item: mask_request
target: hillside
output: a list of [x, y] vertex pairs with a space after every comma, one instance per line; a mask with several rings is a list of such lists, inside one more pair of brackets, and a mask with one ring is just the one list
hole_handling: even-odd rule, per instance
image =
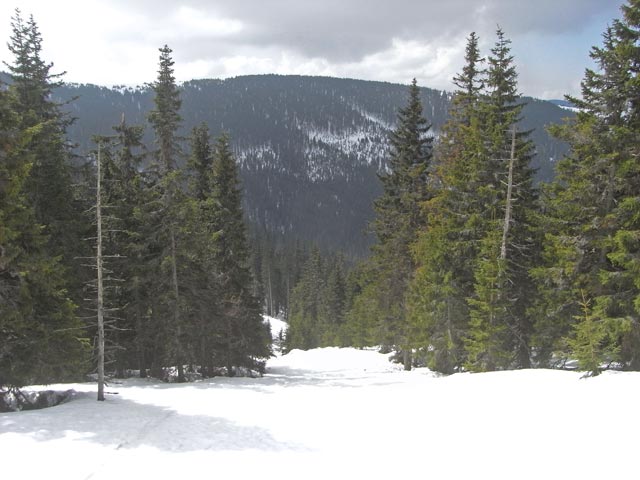
[[[193, 80], [182, 85], [184, 136], [197, 124], [206, 122], [215, 136], [225, 129], [231, 134], [246, 190], [245, 210], [251, 220], [273, 231], [316, 242], [323, 247], [343, 250], [355, 258], [366, 254], [369, 241], [364, 232], [372, 214], [371, 203], [381, 193], [376, 174], [384, 169], [389, 135], [394, 125], [397, 110], [406, 102], [407, 86], [388, 83], [321, 77], [262, 75], [240, 77], [223, 80]], [[90, 137], [95, 134], [109, 134], [112, 125], [117, 124], [124, 113], [128, 122], [144, 124], [147, 112], [152, 108], [152, 96], [148, 88], [108, 88], [91, 85], [66, 85], [56, 93], [61, 100], [79, 97], [67, 106], [77, 120], [69, 130], [71, 140], [77, 144], [80, 155], [90, 149]], [[532, 129], [538, 154], [534, 160], [539, 179], [548, 181], [552, 177], [553, 161], [565, 152], [564, 146], [548, 136], [543, 126], [559, 122], [570, 113], [548, 102], [529, 99], [521, 128]], [[432, 123], [435, 136], [446, 119], [450, 96], [445, 92], [422, 88], [422, 99], [426, 116]]]

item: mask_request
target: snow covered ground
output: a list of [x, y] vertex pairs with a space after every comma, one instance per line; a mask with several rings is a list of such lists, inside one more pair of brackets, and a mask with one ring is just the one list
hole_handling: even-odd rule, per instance
[[288, 324], [284, 321], [275, 317], [265, 316], [264, 317], [264, 321], [269, 323], [270, 328], [273, 341], [274, 340], [278, 339], [280, 335], [285, 333], [287, 329]]
[[380, 479], [384, 478], [497, 479], [569, 479], [638, 478], [637, 433], [640, 429], [640, 373], [606, 373], [596, 378], [580, 379], [579, 373], [543, 370], [520, 371], [440, 377], [424, 370], [404, 372], [376, 351], [329, 348], [304, 352], [298, 351], [270, 360], [265, 378], [216, 378], [192, 384], [167, 384], [133, 379], [109, 385], [107, 402], [95, 402], [95, 384], [53, 386], [61, 389], [74, 388], [81, 392], [76, 400], [45, 410], [0, 414], [0, 465], [3, 478], [42, 479], [219, 478], [234, 479]]

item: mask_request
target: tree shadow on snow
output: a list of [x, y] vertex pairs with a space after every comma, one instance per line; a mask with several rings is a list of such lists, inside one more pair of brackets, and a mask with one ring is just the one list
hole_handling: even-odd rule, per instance
[[254, 390], [263, 393], [278, 393], [276, 387], [322, 387], [359, 388], [375, 386], [386, 386], [401, 383], [403, 379], [389, 374], [388, 381], [380, 381], [380, 376], [386, 373], [396, 373], [392, 371], [386, 372], [371, 372], [376, 378], [375, 382], [371, 382], [371, 377], [364, 368], [362, 371], [354, 370], [350, 372], [340, 371], [316, 371], [279, 366], [271, 367], [267, 366], [266, 373], [263, 377], [211, 377], [195, 382], [181, 383], [163, 383], [149, 379], [135, 384], [136, 388], [145, 388], [161, 390], [179, 388], [187, 386], [198, 389], [238, 389]]
[[276, 440], [269, 431], [261, 427], [241, 425], [224, 418], [199, 415], [184, 415], [172, 409], [111, 396], [107, 400], [96, 405], [95, 394], [79, 394], [79, 398], [69, 403], [48, 409], [0, 414], [0, 433], [26, 434], [39, 441], [48, 441], [70, 437], [78, 441], [89, 441], [119, 449], [131, 449], [143, 446], [150, 446], [163, 451], [178, 452], [201, 451], [241, 451], [245, 450], [278, 451], [305, 451], [305, 447]]

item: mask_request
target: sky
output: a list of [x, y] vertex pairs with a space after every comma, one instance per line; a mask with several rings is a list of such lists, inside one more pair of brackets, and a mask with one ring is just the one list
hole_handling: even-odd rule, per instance
[[54, 64], [53, 72], [67, 72], [63, 78], [69, 82], [105, 85], [140, 85], [155, 80], [160, 47], [167, 43], [173, 50], [176, 78], [180, 81], [202, 78], [225, 78], [243, 75], [269, 73], [334, 76], [408, 84], [414, 76], [422, 87], [452, 90], [451, 80], [463, 64], [466, 39], [472, 30], [479, 35], [483, 54], [488, 54], [495, 41], [495, 30], [499, 25], [512, 42], [512, 49], [519, 75], [519, 89], [522, 94], [549, 99], [578, 94], [585, 68], [593, 66], [588, 54], [592, 46], [601, 44], [601, 34], [614, 18], [619, 18], [622, 0], [121, 0], [2, 0], [0, 7], [0, 60], [11, 63], [12, 57], [6, 45], [11, 33], [11, 19], [17, 6], [25, 17], [32, 14], [42, 33], [44, 59]]

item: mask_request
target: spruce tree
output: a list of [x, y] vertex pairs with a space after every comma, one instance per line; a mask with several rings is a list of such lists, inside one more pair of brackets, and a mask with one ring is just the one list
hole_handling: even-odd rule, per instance
[[423, 115], [420, 91], [414, 78], [409, 90], [408, 104], [399, 111], [397, 126], [390, 139], [391, 151], [388, 166], [390, 173], [380, 176], [383, 187], [383, 195], [373, 204], [377, 216], [372, 225], [378, 241], [373, 248], [372, 261], [375, 265], [377, 278], [378, 304], [382, 319], [379, 339], [381, 343], [405, 352], [405, 368], [411, 368], [409, 331], [407, 317], [406, 291], [415, 269], [411, 248], [424, 221], [420, 208], [421, 203], [430, 197], [429, 170], [431, 159], [432, 139], [428, 134], [430, 126]]
[[[598, 69], [587, 69], [582, 84], [582, 98], [570, 98], [581, 109], [574, 121], [554, 129], [554, 133], [571, 145], [571, 153], [558, 164], [556, 181], [548, 191], [547, 208], [549, 215], [545, 245], [545, 264], [535, 271], [543, 301], [539, 312], [538, 341], [547, 363], [554, 350], [570, 355], [590, 325], [601, 325], [607, 335], [600, 335], [599, 363], [618, 361], [628, 368], [640, 368], [640, 330], [638, 320], [640, 301], [637, 261], [639, 223], [637, 214], [639, 191], [637, 155], [639, 150], [638, 132], [640, 128], [638, 73], [640, 24], [640, 2], [632, 0], [622, 7], [623, 17], [617, 20], [603, 33], [603, 46], [592, 48], [591, 55]], [[590, 303], [589, 322], [582, 321], [572, 330], [576, 318], [587, 318], [580, 311], [584, 296]]]
[[498, 30], [496, 43], [489, 56], [487, 70], [483, 69], [476, 35], [472, 33], [468, 40], [463, 71], [453, 80], [457, 86], [450, 117], [437, 148], [436, 184], [433, 197], [424, 203], [427, 221], [414, 250], [418, 268], [411, 289], [411, 325], [415, 346], [425, 353], [429, 367], [449, 374], [463, 366], [475, 371], [516, 366], [529, 367], [531, 324], [529, 316], [531, 282], [527, 271], [536, 258], [535, 228], [533, 222], [536, 205], [536, 192], [532, 182], [533, 171], [529, 166], [532, 148], [527, 132], [515, 133], [523, 105], [518, 102], [517, 79], [509, 44], [502, 31]]
[[191, 153], [188, 164], [188, 167], [191, 173], [190, 178], [191, 183], [190, 188], [190, 195], [197, 200], [201, 201], [205, 200], [211, 191], [211, 180], [213, 156], [210, 141], [210, 135], [208, 126], [204, 123], [193, 128], [191, 136]]
[[291, 306], [286, 341], [286, 350], [299, 349], [306, 350], [322, 346], [323, 328], [321, 314], [322, 293], [325, 288], [324, 274], [323, 269], [324, 263], [318, 248], [314, 247], [302, 268], [302, 273], [291, 294]]
[[344, 271], [344, 262], [342, 256], [338, 255], [327, 260], [326, 266], [324, 271], [325, 283], [320, 305], [321, 309], [322, 327], [322, 331], [321, 346], [335, 346], [340, 345], [340, 335], [345, 323], [346, 281]]
[[252, 294], [252, 280], [249, 262], [250, 258], [242, 207], [242, 194], [239, 184], [238, 168], [232, 154], [227, 135], [222, 135], [217, 141], [214, 149], [211, 199], [216, 209], [216, 217], [214, 223], [214, 260], [220, 279], [221, 329], [218, 336], [219, 340], [216, 350], [231, 377], [234, 373], [234, 367], [262, 368], [261, 361], [270, 354], [270, 335], [267, 326], [262, 322], [260, 301]]
[[345, 324], [346, 320], [347, 301], [346, 294], [346, 280], [344, 272], [344, 261], [341, 255], [322, 255], [317, 247], [314, 247], [302, 268], [302, 273], [292, 292], [291, 307], [287, 337], [287, 349], [299, 348], [304, 349], [332, 346], [345, 346], [350, 344], [348, 339], [349, 333]]
[[348, 293], [346, 301], [345, 323], [341, 333], [341, 345], [360, 348], [378, 345], [378, 326], [381, 322], [380, 311], [378, 307], [377, 286], [374, 267], [371, 262], [363, 261], [350, 272], [348, 279]]
[[[532, 300], [529, 270], [536, 258], [535, 226], [533, 220], [536, 209], [537, 193], [533, 183], [533, 171], [530, 166], [533, 148], [527, 132], [515, 133], [523, 106], [517, 91], [517, 74], [510, 50], [510, 42], [498, 28], [496, 43], [489, 56], [486, 82], [487, 92], [482, 98], [480, 110], [484, 142], [484, 160], [480, 178], [481, 185], [477, 190], [481, 206], [483, 236], [475, 267], [475, 294], [469, 298], [470, 316], [473, 321], [467, 339], [467, 351], [472, 358], [468, 359], [467, 366], [473, 369], [486, 369], [530, 366], [530, 348], [531, 322], [529, 318], [529, 309]], [[472, 361], [484, 357], [481, 362]]]
[[37, 220], [34, 208], [29, 200], [29, 174], [36, 158], [30, 148], [31, 136], [37, 134], [37, 128], [22, 129], [20, 115], [12, 109], [14, 91], [7, 92], [0, 87], [0, 387], [19, 387], [26, 384], [41, 383], [71, 379], [85, 368], [88, 341], [84, 339], [82, 326], [75, 314], [75, 305], [68, 297], [63, 270], [58, 259], [50, 256], [47, 250], [47, 238]]
[[610, 358], [614, 358], [619, 352], [620, 346], [616, 344], [615, 338], [613, 339], [608, 338], [611, 333], [603, 319], [594, 317], [590, 300], [585, 297], [584, 292], [580, 292], [584, 295], [579, 303], [581, 310], [581, 315], [575, 318], [576, 322], [573, 324], [574, 330], [574, 335], [567, 339], [567, 345], [571, 352], [572, 357], [577, 360], [579, 369], [586, 371], [588, 376], [595, 376], [601, 373], [603, 366], [603, 362]]
[[467, 300], [474, 292], [474, 260], [477, 256], [479, 241], [482, 235], [482, 205], [477, 193], [480, 187], [483, 167], [484, 148], [480, 110], [480, 101], [484, 85], [483, 59], [480, 54], [477, 36], [472, 32], [468, 39], [465, 56], [465, 66], [453, 80], [457, 88], [453, 96], [449, 119], [443, 130], [436, 152], [434, 197], [424, 204], [428, 227], [420, 231], [414, 252], [417, 269], [411, 288], [410, 305], [413, 346], [420, 349], [431, 369], [445, 373], [452, 373], [463, 364], [465, 355], [463, 344], [469, 321]]
[[222, 232], [218, 231], [221, 206], [214, 197], [213, 162], [213, 153], [210, 143], [209, 129], [204, 123], [192, 129], [191, 142], [191, 154], [187, 163], [187, 171], [189, 179], [189, 197], [184, 204], [183, 213], [183, 242], [186, 253], [183, 257], [183, 290], [185, 302], [188, 306], [186, 314], [190, 317], [189, 343], [191, 349], [197, 352], [195, 356], [205, 375], [215, 374], [214, 359], [217, 353], [218, 338], [222, 335], [223, 329], [221, 314], [221, 293], [222, 275], [217, 262], [221, 255], [217, 239]]
[[475, 274], [474, 295], [468, 299], [470, 310], [469, 328], [465, 341], [466, 358], [465, 367], [472, 371], [489, 371], [510, 366], [512, 361], [507, 340], [507, 332], [509, 309], [507, 294], [508, 286], [505, 260], [500, 257], [500, 233], [497, 220], [489, 225], [491, 227], [481, 242], [475, 265]]
[[10, 86], [12, 107], [17, 113], [20, 128], [24, 130], [31, 129], [26, 148], [32, 156], [32, 164], [25, 185], [25, 190], [37, 222], [42, 225], [46, 234], [46, 253], [51, 256], [61, 256], [70, 293], [77, 303], [82, 297], [83, 274], [80, 263], [74, 259], [84, 253], [81, 239], [84, 235], [82, 209], [78, 203], [73, 185], [74, 172], [71, 163], [72, 154], [66, 136], [66, 129], [70, 122], [68, 116], [61, 111], [61, 105], [51, 99], [52, 90], [61, 85], [60, 74], [50, 73], [54, 64], [45, 62], [42, 57], [42, 36], [32, 16], [27, 20], [23, 19], [20, 11], [16, 10], [11, 22], [12, 32], [8, 46], [13, 58], [12, 63], [6, 63], [11, 80]]
[[181, 290], [179, 274], [179, 264], [181, 203], [183, 196], [181, 189], [181, 171], [177, 169], [177, 163], [182, 154], [178, 134], [181, 118], [179, 112], [181, 105], [180, 95], [173, 72], [172, 50], [166, 44], [160, 51], [158, 78], [152, 85], [155, 108], [149, 113], [149, 120], [154, 130], [157, 149], [155, 153], [159, 172], [158, 188], [160, 205], [162, 209], [159, 221], [158, 242], [161, 249], [160, 270], [159, 302], [155, 320], [164, 324], [162, 331], [166, 337], [163, 339], [168, 349], [168, 361], [177, 366], [178, 381], [185, 381], [184, 365], [187, 360], [187, 351], [184, 344], [184, 329], [182, 313], [184, 306], [181, 300]]

